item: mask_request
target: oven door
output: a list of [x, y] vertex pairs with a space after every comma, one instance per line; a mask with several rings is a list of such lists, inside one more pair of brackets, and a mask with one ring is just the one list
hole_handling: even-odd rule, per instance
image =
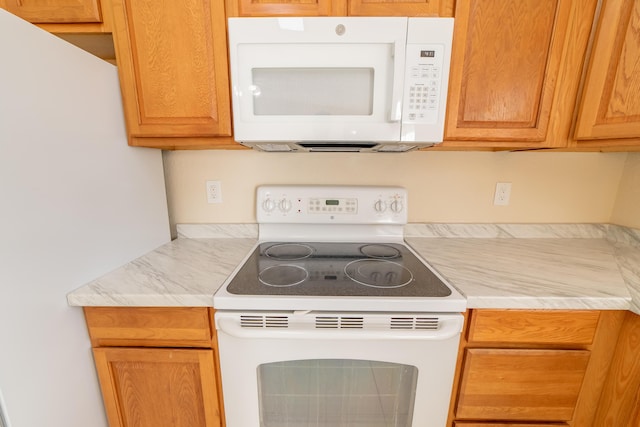
[[215, 318], [218, 334], [225, 414], [228, 427], [295, 427], [299, 426], [320, 427], [442, 427], [446, 424], [463, 316], [459, 314], [393, 314], [298, 312], [217, 312]]

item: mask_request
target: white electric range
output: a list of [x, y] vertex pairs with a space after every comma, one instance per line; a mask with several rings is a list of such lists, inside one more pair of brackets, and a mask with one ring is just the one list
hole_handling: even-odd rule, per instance
[[263, 186], [258, 188], [256, 204], [260, 238], [254, 249], [214, 296], [215, 320], [218, 337], [227, 427], [333, 426], [356, 427], [444, 427], [446, 420], [466, 300], [408, 246], [403, 242], [403, 227], [407, 222], [408, 196], [405, 189], [397, 187], [343, 186]]

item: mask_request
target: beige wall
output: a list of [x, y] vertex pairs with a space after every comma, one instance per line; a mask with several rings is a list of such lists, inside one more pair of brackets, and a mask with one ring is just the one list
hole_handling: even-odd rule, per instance
[[611, 222], [617, 224], [635, 228], [640, 228], [640, 153], [632, 153], [628, 155], [619, 188], [619, 190], [611, 220]]
[[[418, 152], [392, 154], [315, 153], [311, 154], [265, 153], [254, 151], [226, 151], [211, 150], [165, 152], [164, 156], [171, 223], [238, 223], [255, 222], [254, 194], [256, 186], [263, 184], [374, 184], [403, 185], [409, 190], [409, 222], [447, 222], [572, 223], [577, 222], [598, 223], [611, 221], [620, 182], [628, 153], [480, 152]], [[637, 217], [640, 208], [632, 191], [624, 189], [624, 196], [616, 207], [616, 217], [625, 222]], [[493, 196], [496, 182], [512, 182], [511, 202], [509, 206], [493, 206]], [[222, 181], [223, 204], [207, 204], [204, 184], [208, 180]], [[628, 162], [625, 178], [628, 187], [638, 186], [640, 171], [640, 162], [637, 156]]]

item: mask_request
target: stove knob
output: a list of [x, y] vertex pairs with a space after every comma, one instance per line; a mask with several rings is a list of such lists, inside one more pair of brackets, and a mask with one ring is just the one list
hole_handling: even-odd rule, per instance
[[292, 202], [289, 200], [285, 198], [284, 198], [280, 200], [279, 207], [282, 212], [288, 212], [292, 207]]
[[263, 210], [267, 212], [271, 212], [275, 209], [276, 205], [272, 199], [268, 198], [263, 201], [262, 206]]
[[379, 199], [375, 202], [374, 207], [375, 211], [380, 213], [386, 211], [387, 207], [386, 203], [381, 199]]
[[402, 212], [402, 211], [404, 208], [402, 201], [402, 200], [397, 199], [392, 202], [391, 203], [391, 210], [396, 213]]

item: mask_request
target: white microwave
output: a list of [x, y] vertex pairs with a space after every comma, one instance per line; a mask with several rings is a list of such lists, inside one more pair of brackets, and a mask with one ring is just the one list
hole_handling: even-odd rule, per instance
[[454, 18], [358, 17], [288, 17], [284, 18], [230, 18], [228, 24], [234, 131], [235, 139], [245, 145], [267, 151], [363, 151], [400, 152], [441, 142], [443, 137]]

